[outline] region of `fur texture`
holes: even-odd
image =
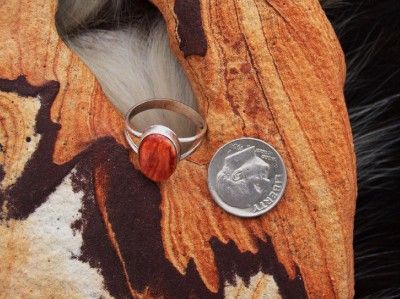
[[[359,194],[357,205],[354,242],[356,275],[356,298],[396,298],[400,296],[400,252],[399,248],[400,240],[400,205],[399,201],[400,189],[400,24],[398,17],[400,8],[398,0],[363,1],[349,0],[320,0],[338,35],[346,55],[348,72],[345,90],[354,136],[357,155]],[[195,101],[187,79],[170,50],[164,23],[156,9],[144,1],[106,0],[81,1],[73,0],[60,0],[57,22],[60,33],[71,47],[86,63],[100,81],[106,94],[122,112],[143,99],[157,97],[168,97],[181,100],[195,108]],[[165,123],[186,134],[191,130],[175,115],[150,114],[138,120],[141,125],[146,125],[162,117]]]
[[[325,10],[339,37],[346,56],[348,72],[345,90],[352,126],[357,156],[359,194],[357,202],[354,243],[355,254],[356,298],[400,298],[400,204],[399,200],[400,192],[400,57],[400,2],[396,0],[382,0],[354,1],[327,0],[323,2]]]
[[[60,1],[58,17],[58,27],[69,45],[84,61],[97,77],[102,86],[105,93],[118,108],[124,113],[134,104],[149,98],[170,98],[179,100],[196,109],[196,103],[189,83],[181,68],[170,49],[165,25],[160,16],[155,14],[153,10],[145,13],[138,10],[130,24],[121,23],[121,20],[126,18],[120,8],[122,5],[121,1],[114,1],[110,4],[113,12],[108,17],[97,20],[93,15],[100,11],[107,4],[105,0],[92,1],[90,6],[86,8],[81,1],[65,1]],[[193,126],[190,121],[174,113],[162,111],[145,112],[133,119],[139,127],[144,128],[156,122],[167,125],[179,134],[189,136],[193,130]],[[99,26],[111,26],[114,19],[116,30],[110,30],[98,29]],[[69,20],[76,11],[80,11],[73,23]],[[97,29],[90,29],[93,23]]]

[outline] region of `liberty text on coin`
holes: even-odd
[[[224,145],[216,152],[209,165],[208,172],[208,184],[211,195],[218,205],[228,212],[235,215],[243,217],[253,217],[261,215],[273,208],[283,196],[286,187],[287,177],[285,166],[282,158],[276,150],[269,144],[261,140],[253,138],[241,138],[230,142]]]

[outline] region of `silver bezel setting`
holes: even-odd
[[[168,138],[174,145],[177,152],[177,159],[178,161],[186,158],[192,154],[200,145],[203,138],[207,130],[207,126],[200,114],[190,107],[180,102],[168,99],[150,99],[134,106],[126,113],[125,120],[125,136],[127,141],[133,150],[138,154],[139,152],[140,143],[144,138],[150,134],[159,134]],[[182,114],[191,120],[196,126],[196,133],[194,136],[186,137],[178,137],[173,130],[165,126],[159,125],[153,125],[147,128],[142,132],[138,131],[131,123],[131,119],[138,114],[151,109],[163,109],[173,111]],[[181,152],[182,144],[191,144],[185,152]],[[136,144],[132,137],[133,136],[139,138],[139,145]]]
[[[181,152],[180,144],[176,135],[172,130],[165,126],[161,125],[152,125],[144,131],[140,140],[138,148],[138,154],[140,154],[140,148],[143,140],[147,137],[151,135],[160,135],[167,138],[173,145],[174,146],[177,157],[175,167],[179,160],[178,157],[180,157],[180,150]]]

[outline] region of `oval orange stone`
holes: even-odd
[[[162,135],[158,134],[152,134],[145,137],[141,142],[139,148],[139,162],[140,168],[143,174],[149,178],[154,181],[162,181],[167,179],[171,176],[174,171],[176,167],[177,161],[177,153],[175,148],[172,142],[166,137]]]

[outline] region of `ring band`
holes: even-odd
[[[207,126],[200,114],[190,107],[180,102],[168,99],[150,99],[134,106],[126,113],[125,120],[125,136],[130,146],[139,156],[139,165],[143,174],[155,181],[161,181],[165,180],[172,174],[176,167],[177,162],[188,157],[198,148],[207,130]],[[131,125],[131,119],[138,114],[151,109],[161,109],[175,112],[184,115],[194,123],[196,127],[196,135],[188,137],[178,137],[172,129],[162,125],[152,125],[141,132]],[[181,152],[182,144],[192,144],[185,152]],[[139,146],[133,141],[132,135],[140,139]]]

